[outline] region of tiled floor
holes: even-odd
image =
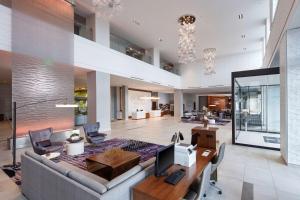
[[[220,197],[214,190],[210,190],[207,199],[212,200],[241,200],[242,187],[244,181],[254,184],[254,200],[300,200],[300,167],[292,166],[286,166],[281,158],[279,151],[273,151],[233,145],[231,145],[231,123],[225,126],[219,126],[218,135],[218,139],[220,143],[225,142],[227,143],[224,159],[218,171],[219,182],[216,184],[223,189],[223,193]],[[185,142],[190,142],[190,130],[195,124],[182,123],[170,117],[157,118],[142,120],[133,120],[112,122],[112,130],[108,137],[113,138],[128,138],[161,144],[169,144],[172,134],[176,131],[181,131],[185,137]],[[18,189],[1,171],[0,174],[0,200],[22,199]],[[10,161],[10,151],[0,151],[0,164],[4,164]]]

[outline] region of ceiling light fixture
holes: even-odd
[[[110,19],[113,16],[117,13],[122,9],[121,0],[93,0],[93,5],[95,8],[95,12],[97,16],[99,16]]]
[[[157,97],[151,97],[143,96],[145,97],[140,97],[140,99],[147,100],[158,100],[161,98]]]
[[[196,27],[194,23],[195,23],[196,19],[194,16],[190,15],[183,15],[185,16],[181,16],[178,20],[179,26],[179,36],[178,49],[178,53],[179,63],[185,64],[193,62],[196,60],[195,41],[196,43],[195,35],[195,31]]]
[[[238,15],[238,17],[241,21],[244,17],[242,13]]]
[[[242,34],[241,37],[242,38],[244,39],[246,36],[245,34]]]
[[[205,74],[208,75],[214,74],[216,73],[215,70],[215,64],[216,52],[216,48],[207,48],[203,50],[203,60],[205,67]]]

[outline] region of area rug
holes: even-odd
[[[141,156],[140,161],[140,162],[144,162],[153,157],[156,155],[157,150],[163,147],[162,145],[138,141],[134,140],[124,139],[113,138],[115,139],[107,140],[96,146],[91,145],[85,146],[85,148],[84,153],[79,155],[73,156],[68,155],[65,151],[61,153],[62,154],[58,157],[51,160],[57,163],[61,161],[64,161],[75,166],[80,168],[84,170],[87,170],[85,159],[90,156],[94,155],[98,153],[102,153],[108,150],[115,148],[123,148],[124,150],[137,152]],[[10,177],[17,185],[21,185],[22,176],[21,174],[21,170],[16,170],[14,176]]]
[[[276,137],[263,136],[265,142],[267,143],[280,144],[280,138]]]
[[[115,148],[122,148],[126,147],[134,141],[135,142],[140,142],[135,140],[121,139],[113,138],[115,139],[108,140],[103,142],[99,145],[95,146],[90,145],[85,147],[84,153],[76,156],[71,156],[66,154],[66,152],[63,152],[60,157],[52,160],[56,162],[64,161],[75,166],[85,170],[87,170],[85,159],[90,156],[94,155],[98,153],[102,153],[108,150]],[[144,162],[153,157],[156,155],[156,151],[162,147],[164,146],[160,145],[151,143],[142,142],[145,144],[139,147],[141,148],[138,148],[130,150],[140,154],[141,158],[140,157],[140,162]],[[127,150],[129,149],[124,149]]]

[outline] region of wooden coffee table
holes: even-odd
[[[105,153],[100,153],[86,158],[86,162],[88,171],[92,173],[96,174],[108,180],[111,180],[127,171],[139,163],[140,159],[140,155],[138,153],[126,151],[123,151],[122,154],[114,157],[109,157],[104,154]]]

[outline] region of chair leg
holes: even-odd
[[[211,187],[216,190],[217,190],[218,194],[222,195],[220,194],[222,194],[222,189],[216,186],[215,183],[216,182],[210,182]]]

